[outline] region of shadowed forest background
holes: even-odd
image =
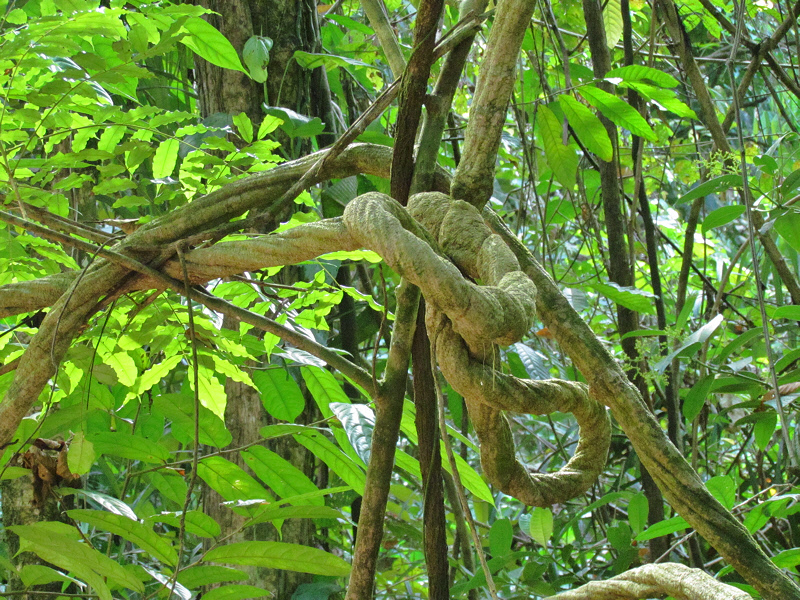
[[[330,5],[301,0],[9,0],[0,8],[0,597],[211,600],[528,599],[800,599],[800,444],[796,436],[800,387],[800,24],[800,1],[644,0],[338,0]]]

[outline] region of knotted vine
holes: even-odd
[[[463,395],[480,443],[482,465],[489,480],[505,493],[531,506],[547,506],[573,498],[589,488],[603,469],[610,440],[610,423],[604,407],[592,398],[585,384],[555,379],[528,381],[502,373],[499,367],[499,346],[519,342],[532,326],[535,316],[536,288],[506,244],[487,227],[476,208],[463,201],[454,201],[442,193],[418,194],[410,199],[407,210],[387,195],[369,192],[349,202],[341,218],[329,219],[248,241],[223,243],[191,253],[187,260],[205,268],[204,279],[217,269],[226,270],[234,260],[241,268],[243,260],[256,269],[308,260],[330,251],[366,248],[377,252],[393,270],[421,289],[428,305],[427,324],[439,367],[454,390]],[[531,473],[517,459],[511,430],[504,411],[540,415],[557,411],[573,413],[581,430],[576,452],[563,468],[550,474]]]

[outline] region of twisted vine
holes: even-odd
[[[480,441],[482,468],[491,482],[505,493],[531,506],[547,506],[573,498],[589,488],[603,469],[610,440],[610,424],[605,408],[591,397],[587,385],[555,379],[531,381],[500,373],[498,346],[520,341],[532,326],[535,315],[536,288],[506,244],[486,226],[478,210],[464,201],[455,201],[440,193],[417,194],[410,199],[407,210],[387,195],[368,192],[348,203],[341,218],[329,219],[249,241],[222,243],[207,249],[196,250],[186,257],[189,262],[206,268],[205,278],[234,264],[260,268],[308,260],[330,251],[365,248],[378,252],[391,268],[421,289],[428,305],[427,325],[441,371],[452,387],[463,396]],[[580,427],[578,448],[566,465],[555,473],[532,474],[517,460],[511,429],[503,411],[540,415],[557,411],[573,413]]]

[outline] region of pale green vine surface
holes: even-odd
[[[494,368],[499,362],[497,346],[518,342],[532,326],[535,313],[536,288],[506,244],[484,224],[479,212],[466,202],[453,200],[441,193],[418,194],[410,199],[408,210],[385,194],[367,193],[349,202],[341,218],[329,219],[246,241],[228,242],[190,253],[186,258],[197,274],[205,264],[204,278],[236,268],[262,268],[308,260],[330,251],[366,248],[377,252],[395,271],[420,288],[428,305],[427,324],[440,368],[453,389],[463,395],[481,444],[482,465],[489,480],[505,493],[531,506],[544,506],[564,502],[586,491],[603,471],[610,441],[610,422],[604,407],[592,398],[585,384],[555,379],[532,381],[507,375]],[[580,427],[580,439],[574,456],[560,471],[548,474],[531,473],[515,458],[515,446],[505,411],[540,415],[557,411],[574,413]]]

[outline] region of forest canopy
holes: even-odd
[[[50,598],[367,600],[371,598],[800,599],[799,456],[796,401],[800,390],[800,120],[799,2],[696,0],[464,0],[339,0],[331,4],[280,0],[0,0],[0,597]]]

